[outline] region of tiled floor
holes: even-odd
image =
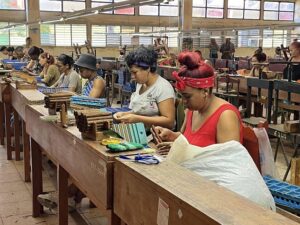
[[[53,225],[58,224],[58,219],[57,215],[45,210],[45,214],[39,218],[33,218],[31,215],[32,209],[31,196],[32,190],[31,183],[23,183],[23,161],[10,161],[6,160],[6,150],[0,145],[0,225],[32,225],[36,224],[41,225]],[[97,208],[89,208],[89,204],[88,199],[85,198],[76,212],[69,214],[69,224],[74,225],[107,225],[107,219],[100,214]],[[43,187],[45,191],[50,191],[55,190],[56,175],[54,171],[45,160],[43,163],[44,167],[43,176]],[[282,178],[286,169],[286,165],[281,151],[279,151],[276,167],[278,172],[278,178]],[[290,145],[287,149],[287,151],[289,158],[292,154],[292,149]],[[275,148],[275,143],[272,139],[271,143],[273,148]]]
[[[34,218],[31,216],[32,210],[32,190],[31,183],[23,183],[23,161],[10,161],[6,160],[6,150],[0,145],[0,225],[32,225],[36,224],[41,225],[54,225],[58,224],[58,218],[57,214],[52,213],[48,210],[45,210],[45,214],[39,218]],[[69,214],[69,225],[106,225],[107,221],[106,218],[101,216],[97,208],[90,208],[88,199],[85,198],[82,202],[77,211]],[[50,191],[55,190],[56,175],[47,164],[47,162],[44,162],[43,181],[43,185],[44,191]]]

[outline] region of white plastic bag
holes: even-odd
[[[261,168],[261,173],[263,176],[268,175],[273,177],[277,177],[277,176],[273,154],[272,149],[267,132],[266,132],[265,128],[253,128],[253,130],[258,139],[259,147],[260,162]]]
[[[166,159],[176,163],[177,163],[218,184],[236,193],[241,195],[254,202],[268,209],[276,210],[274,200],[270,192],[256,166],[248,152],[239,142],[234,141],[226,142],[228,143],[217,144],[202,148],[194,145],[190,145],[184,136],[180,135],[175,141]]]

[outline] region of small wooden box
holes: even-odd
[[[295,120],[293,121],[285,121],[284,124],[284,130],[285,132],[289,132],[293,133],[298,132],[300,131],[300,124],[299,120]]]

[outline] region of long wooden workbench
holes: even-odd
[[[59,168],[59,191],[63,191],[59,195],[63,202],[61,206],[59,224],[67,224],[67,184],[66,180],[69,175],[78,188],[87,195],[90,199],[100,210],[105,211],[108,218],[109,224],[119,224],[120,220],[115,215],[112,210],[113,202],[113,164],[116,156],[121,155],[107,152],[105,147],[96,141],[83,140],[77,127],[73,126],[65,129],[54,123],[41,120],[39,116],[48,115],[48,111],[41,105],[29,105],[26,109],[26,120],[27,124],[26,129],[31,138],[32,147],[33,201],[33,216],[39,216],[42,210],[40,205],[36,200],[37,195],[42,193],[41,156],[40,147],[53,159],[55,160]],[[133,151],[131,154],[139,153]]]
[[[37,90],[22,90],[16,89],[16,84],[11,84],[7,86],[6,94],[8,91],[10,96],[10,101],[6,101],[5,105],[6,107],[6,118],[10,118],[11,112],[13,112],[14,116],[14,136],[15,144],[14,142],[15,159],[20,161],[20,135],[23,139],[23,147],[24,169],[24,180],[29,183],[30,179],[30,150],[29,137],[25,129],[26,126],[25,109],[27,105],[38,104],[44,104],[44,94],[43,94]],[[8,159],[12,159],[12,155],[11,138],[12,135],[10,131],[10,120],[7,120],[6,127],[7,132],[6,133],[6,141],[7,145]],[[21,124],[19,118],[22,122],[22,127]]]
[[[174,225],[212,225],[216,224],[231,225],[250,225],[269,224],[276,225],[299,224],[269,210],[267,210],[252,202],[212,182],[207,180],[192,172],[171,162],[163,162],[158,165],[144,165],[126,161],[117,160],[114,166],[114,212],[128,225],[151,225],[156,224],[161,225],[165,225],[169,224]]]
[[[7,83],[3,81],[0,81],[0,124],[2,124],[2,126],[0,126],[0,144],[3,145],[5,144],[4,140],[5,134],[5,130],[3,125],[5,121],[5,117],[4,102],[4,95],[3,93],[7,85]]]
[[[43,150],[57,163],[58,169],[59,213],[59,224],[68,225],[68,206],[67,202],[69,177],[91,200],[108,218],[108,223],[113,225],[122,223],[120,218],[129,225],[142,224],[157,224],[158,199],[162,198],[161,204],[166,203],[169,207],[169,224],[175,225],[180,224],[184,225],[195,224],[237,224],[296,224],[281,216],[263,209],[231,192],[212,183],[183,168],[166,162],[156,166],[141,165],[129,162],[116,162],[116,154],[106,153],[106,148],[94,141],[83,140],[79,131],[75,126],[64,129],[58,124],[41,120],[39,116],[48,115],[48,110],[42,105],[33,105],[39,99],[30,95],[24,90],[18,90],[13,85],[9,85],[11,104],[26,122],[26,131],[31,138],[32,162],[33,208],[33,217],[39,216],[43,212],[42,207],[37,201],[37,195],[43,192],[42,181],[42,156],[41,151]],[[164,225],[163,222],[157,225]]]

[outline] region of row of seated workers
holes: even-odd
[[[183,52],[178,55],[177,59],[180,65],[179,70],[172,73],[175,82],[173,87],[170,82],[162,77],[156,72],[157,66],[158,56],[154,49],[140,46],[125,57],[125,61],[131,74],[131,78],[137,83],[136,90],[131,96],[129,107],[131,110],[127,112],[118,112],[114,114],[114,119],[123,123],[133,123],[142,122],[148,127],[154,126],[157,134],[164,142],[173,142],[178,138],[183,136],[191,146],[204,147],[231,141],[235,141],[242,144],[243,140],[243,126],[239,110],[234,106],[213,94],[213,88],[215,84],[215,71],[213,67],[203,61],[198,53],[194,52]],[[74,62],[73,58],[65,54],[61,54],[56,61],[53,56],[45,52],[41,54],[39,47],[31,47],[28,52],[30,59],[26,69],[39,74],[43,82],[50,87],[69,87],[70,91],[87,96],[97,98],[101,97],[105,88],[105,82],[103,78],[97,75],[97,60],[95,56],[88,54],[81,54],[78,60]],[[174,130],[175,124],[175,110],[176,94],[180,95],[185,108],[185,117],[180,130]],[[300,62],[300,42],[295,42],[290,45],[290,50],[293,61]],[[81,87],[80,75],[88,80],[82,89]],[[39,72],[39,64],[43,67]],[[297,74],[299,79],[299,74],[299,70]]]
[[[233,54],[231,58],[226,59],[212,58],[205,59],[202,54],[201,50],[194,50],[200,56],[201,60],[210,65],[217,71],[221,72],[227,72],[230,74],[235,74],[244,76],[248,76],[259,77],[260,72],[263,79],[270,79],[281,78],[288,79],[288,65],[292,65],[292,69],[291,80],[300,80],[300,65],[296,65],[299,64],[299,41],[295,41],[287,48],[282,49],[279,47],[276,48],[274,57],[268,57],[263,51],[262,47],[258,48],[251,57],[234,57]],[[170,53],[171,54],[167,57],[160,58],[158,62],[160,66],[180,67],[180,63],[178,62],[176,54]],[[282,54],[283,51],[286,54]],[[290,57],[287,55],[290,54]]]

